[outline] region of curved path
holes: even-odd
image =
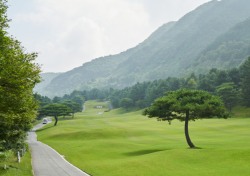
[[[39,124],[34,127],[32,131],[28,133],[28,139],[27,141],[31,149],[32,161],[32,165],[34,173],[34,176],[90,176],[68,162],[58,153],[53,149],[47,145],[37,141],[37,137],[35,131],[43,126],[43,124]]]

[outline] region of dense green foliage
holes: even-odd
[[[34,96],[34,97],[37,101],[38,102],[40,107],[42,107],[48,104],[52,103],[52,100],[46,96],[42,96],[39,94],[35,93]]]
[[[224,83],[217,87],[216,91],[218,95],[222,98],[225,105],[230,112],[231,112],[233,107],[237,105],[239,102],[240,94],[239,96],[239,92],[241,91],[237,90],[237,86],[233,83],[231,82],[227,82],[229,83]]]
[[[230,112],[232,108],[238,105],[247,105],[247,100],[249,100],[249,69],[249,58],[238,68],[234,68],[229,70],[221,70],[213,68],[208,73],[204,74],[197,74],[199,75],[193,73],[188,76],[182,78],[170,77],[166,79],[163,79],[145,82],[140,83],[138,82],[133,86],[122,89],[112,89],[114,88],[106,89],[93,89],[81,91],[74,91],[68,95],[67,94],[62,97],[54,97],[52,101],[48,97],[44,97],[44,101],[46,105],[50,102],[58,103],[62,103],[64,101],[74,101],[81,105],[83,104],[82,98],[84,97],[85,100],[101,100],[110,101],[109,109],[122,107],[126,109],[139,109],[147,107],[151,105],[156,98],[163,96],[166,92],[170,91],[174,91],[182,88],[204,90],[221,97],[225,105],[229,112]]]
[[[84,97],[80,95],[77,91],[74,91],[73,93],[69,95],[65,95],[64,97],[54,97],[52,100],[46,96],[42,96],[39,94],[34,94],[35,99],[39,102],[40,108],[41,108],[49,104],[55,103],[60,104],[66,105],[69,109],[70,107],[70,113],[74,113],[73,114],[77,112],[81,112],[83,108],[84,98]],[[39,119],[41,116],[42,115],[39,115]]]
[[[247,65],[248,62],[244,62],[242,67],[238,69],[224,70],[212,69],[206,74],[201,74],[197,75],[193,74],[185,78],[178,78],[170,77],[164,80],[154,80],[156,81],[138,83],[133,86],[125,88],[120,90],[116,89],[92,89],[88,91],[75,91],[69,95],[65,95],[61,98],[57,97],[54,98],[54,101],[60,101],[60,99],[68,98],[76,95],[79,97],[83,97],[87,100],[103,100],[110,101],[112,106],[109,108],[117,108],[122,107],[128,109],[132,109],[136,108],[141,109],[150,106],[153,101],[157,98],[163,96],[166,92],[170,91],[174,91],[182,88],[204,90],[221,97],[225,104],[226,108],[230,111],[234,106],[238,105],[242,105],[242,99],[246,99],[247,96],[243,96],[242,89],[243,84],[242,80],[248,81],[248,75],[250,74],[245,74],[246,78],[244,80],[242,71],[243,65]],[[248,71],[247,66],[244,66],[245,70]],[[246,89],[249,87],[245,85]]]
[[[75,91],[70,94],[71,95],[66,95],[63,97],[54,97],[53,100],[45,96],[42,96],[36,93],[34,96],[37,101],[39,102],[40,106],[38,115],[38,119],[48,116],[53,116],[55,119],[55,123],[54,125],[56,126],[58,121],[58,117],[61,116],[72,115],[73,118],[76,112],[81,112],[83,109],[84,97],[77,91]]]
[[[14,152],[13,154],[13,151],[8,151],[3,154],[0,154],[0,175],[3,176],[33,176],[33,174],[31,162],[31,156],[29,151],[27,151],[25,155],[22,157],[21,162],[22,163],[18,163]],[[4,169],[5,167],[6,165],[6,169]]]
[[[166,95],[155,100],[152,105],[144,110],[144,114],[150,117],[158,117],[158,119],[163,121],[167,120],[170,124],[172,120],[177,119],[181,121],[185,121],[186,119],[194,121],[195,120],[204,118],[221,117],[223,118],[226,117],[225,109],[223,103],[220,98],[209,93],[205,91],[197,90],[180,89],[176,91],[169,91]],[[188,112],[188,117],[186,116]]]
[[[185,134],[187,142],[190,148],[195,148],[195,146],[192,142],[189,136],[188,125],[190,120],[194,121],[198,119],[207,118],[217,117],[222,118],[226,118],[227,116],[225,108],[223,103],[219,97],[211,95],[211,94],[205,91],[197,90],[180,89],[180,90],[168,92],[166,96],[156,99],[152,105],[144,110],[143,114],[148,116],[151,118],[156,116],[159,120],[163,120],[163,121],[167,120],[170,124],[172,120],[177,119],[181,121],[185,121]]]
[[[246,106],[250,107],[250,56],[241,67],[240,70],[241,70],[242,78],[242,88],[243,100]]]
[[[51,104],[49,104],[44,106],[39,110],[39,114],[42,116],[51,116],[55,118],[55,121],[54,126],[56,126],[58,121],[58,117],[61,116],[65,116],[70,114],[72,110],[73,109],[71,109],[67,106],[63,104],[53,103]]]
[[[36,83],[38,83],[40,78],[39,76],[40,70],[39,66],[34,63],[36,57],[36,53],[25,53],[25,52],[20,43],[20,42],[10,37],[6,31],[7,27],[8,27],[6,13],[7,8],[5,0],[0,0],[0,69],[0,150],[13,149],[17,149],[22,147],[24,141],[26,136],[26,132],[31,128],[32,122],[36,115],[37,104],[33,96],[33,89]]]
[[[250,109],[242,108],[232,109],[235,116],[226,120],[220,119],[206,119],[190,122],[190,134],[196,145],[203,149],[197,150],[188,150],[183,135],[183,122],[174,120],[170,126],[166,123],[162,123],[150,118],[141,115],[141,111],[126,113],[123,109],[118,109],[106,112],[107,108],[101,109],[94,108],[97,106],[105,106],[105,102],[95,101],[88,101],[85,103],[86,111],[76,114],[74,119],[62,121],[57,128],[50,128],[54,124],[49,124],[41,130],[37,132],[39,140],[49,145],[55,149],[70,162],[91,175],[98,176],[129,176],[133,175],[140,176],[166,176],[170,175],[177,176],[246,176],[250,174],[250,168],[249,164],[250,156],[250,132],[249,128],[250,124]],[[105,112],[101,114],[98,112]]]
[[[119,89],[137,84],[137,82],[150,81],[158,79],[165,79],[168,77],[181,77],[186,76],[195,71],[196,74],[203,73],[207,73],[211,68],[226,69],[237,67],[250,55],[250,37],[249,33],[250,25],[250,13],[249,8],[250,4],[250,0],[227,0],[219,1],[213,0],[199,7],[186,15],[178,21],[165,24],[156,31],[147,39],[135,47],[116,55],[103,57],[96,59],[70,71],[63,73],[56,77],[45,87],[39,90],[39,94],[50,96],[62,96],[66,93],[68,94],[74,90],[89,90],[93,88],[111,88]]]

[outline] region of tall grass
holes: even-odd
[[[137,111],[128,113],[120,109],[104,113],[105,109],[97,109],[96,106],[103,103],[91,101],[86,103],[86,110],[78,115],[73,119],[59,121],[58,126],[54,127],[50,124],[38,132],[38,139],[48,144],[64,155],[66,159],[88,173],[95,176],[129,176],[133,175],[140,176],[157,176],[176,175],[180,176],[184,175],[221,176],[243,176],[250,175],[250,118],[242,118],[239,116],[225,120],[221,119],[198,120],[190,123],[190,136],[195,145],[202,149],[189,149],[186,143],[184,135],[184,124],[181,122],[173,121],[172,125],[142,116],[140,111]]]
[[[0,175],[3,176],[33,176],[31,162],[31,157],[29,152],[26,152],[24,156],[24,157],[21,158],[21,162],[19,163],[18,164],[17,159],[12,152],[8,152],[8,156],[7,157],[4,161],[0,159]],[[6,164],[7,165],[7,169],[4,169],[4,165]]]

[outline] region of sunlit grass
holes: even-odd
[[[97,102],[92,101],[85,103],[86,110],[76,115],[74,119],[59,121],[58,126],[54,127],[51,123],[38,133],[39,140],[48,144],[60,152],[68,160],[83,170],[95,176],[117,176],[125,176],[136,175],[141,176],[164,175],[196,175],[209,176],[213,175],[223,176],[221,175],[244,176],[250,174],[250,118],[243,118],[236,116],[239,118],[200,120],[190,123],[190,135],[193,143],[202,149],[188,149],[184,135],[184,124],[174,120],[171,126],[166,122],[162,122],[142,116],[140,111],[127,113],[121,109],[104,112],[107,108],[101,109],[94,108],[98,105],[103,105],[103,102]]]

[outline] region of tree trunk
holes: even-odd
[[[195,148],[194,144],[192,142],[189,136],[188,126],[189,120],[189,110],[186,111],[185,126],[185,130],[184,128],[186,140],[190,148]]]
[[[54,126],[56,126],[58,121],[58,117],[56,116],[54,116],[55,120]]]

